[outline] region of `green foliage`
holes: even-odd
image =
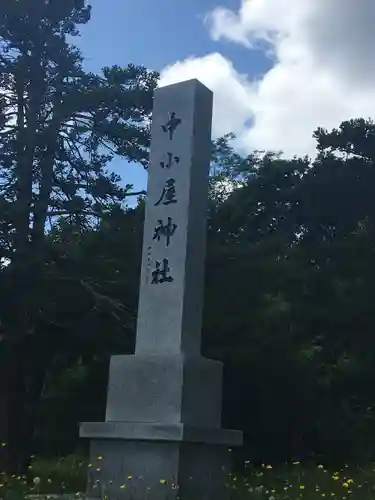
[[[129,304],[126,314],[123,305],[111,295],[107,296],[98,276],[88,276],[80,265],[75,268],[74,257],[69,256],[69,264],[61,250],[64,243],[55,241],[56,232],[50,230],[57,225],[70,224],[65,233],[73,236],[72,227],[81,233],[90,229],[95,230],[104,218],[112,216],[128,197],[143,194],[132,192],[132,185],[120,186],[120,176],[109,171],[111,161],[116,158],[147,165],[152,98],[158,75],[138,66],[104,68],[100,74],[84,72],[81,53],[67,38],[79,34],[79,26],[90,20],[90,8],[85,0],[50,1],[42,0],[6,1],[0,7],[0,259],[2,263],[0,285],[3,300],[0,305],[2,332],[0,347],[0,406],[7,415],[0,418],[0,439],[6,438],[13,456],[8,458],[8,463],[14,462],[21,449],[28,446],[35,416],[34,408],[47,382],[47,370],[59,363],[65,352],[65,364],[77,362],[78,354],[87,343],[88,330],[102,327],[105,317],[107,329],[115,322],[113,332],[129,330],[130,318],[134,313]],[[105,286],[114,290],[117,281],[111,270],[106,278],[115,283]],[[67,336],[66,322],[71,326],[75,323]],[[83,248],[77,246],[74,251],[79,254]]]
[[[374,463],[369,463],[364,466],[343,464],[335,468],[320,464],[295,462],[282,464],[276,467],[266,464],[256,466],[246,461],[239,470],[228,477],[228,487],[234,500],[250,499],[261,500],[315,500],[319,498],[335,498],[345,500],[350,498],[356,500],[372,498],[375,490]],[[46,461],[34,457],[25,476],[10,476],[0,472],[0,497],[5,500],[20,500],[35,495],[49,500],[65,494],[65,498],[83,498],[88,467],[99,467],[105,457],[100,457],[96,464],[88,464],[82,457],[75,455],[65,457]],[[131,488],[140,478],[129,476],[124,478],[124,487]],[[163,479],[160,486],[168,490],[169,485]],[[96,486],[100,490],[103,485],[99,482]]]
[[[53,453],[57,450],[67,453],[75,448],[77,440],[77,421],[102,421],[104,412],[109,358],[112,353],[132,353],[134,349],[135,328],[141,253],[143,208],[124,211],[116,210],[104,218],[96,230],[80,232],[76,226],[63,224],[55,228],[51,236],[51,256],[47,262],[48,284],[44,289],[42,322],[38,326],[41,350],[48,343],[48,358],[42,358],[46,372],[42,402],[38,405],[37,428],[34,438],[34,449],[45,454]],[[47,331],[47,339],[41,335]],[[68,416],[65,410],[71,408]]]
[[[88,464],[84,456],[73,454],[65,457],[63,456],[57,459],[48,460],[35,457],[32,459],[28,470],[28,475],[32,490],[30,492],[37,490],[41,493],[46,494],[56,494],[60,493],[67,494],[74,494],[85,491]],[[36,477],[40,481],[34,481]]]
[[[364,499],[371,498],[375,492],[374,469],[374,464],[370,463],[364,467],[344,465],[337,467],[336,469],[319,464],[295,462],[274,467],[265,464],[260,467],[255,467],[247,462],[245,466],[244,475],[236,475],[231,478],[232,496],[235,499],[249,498],[257,500],[295,500],[299,499],[314,500],[318,498],[355,499]]]
[[[21,240],[33,244],[43,239],[45,224],[60,216],[68,216],[77,223],[83,223],[101,216],[129,194],[131,186],[119,187],[120,176],[108,172],[107,168],[112,159],[118,156],[146,165],[149,139],[149,119],[152,103],[152,93],[156,84],[156,75],[140,67],[130,66],[124,69],[118,67],[104,68],[102,75],[86,74],[82,68],[82,59],[78,51],[61,38],[61,49],[56,54],[56,48],[49,45],[49,38],[45,35],[43,49],[36,47],[31,50],[21,47],[13,54],[13,41],[9,34],[9,40],[4,39],[3,57],[0,62],[4,77],[0,87],[2,107],[3,130],[1,134],[0,155],[2,166],[0,174],[3,180],[0,192],[4,210],[4,246],[8,251],[6,255],[9,259],[20,250]]]
[[[45,498],[53,498],[57,495],[72,495],[73,498],[81,497],[85,490],[85,486],[87,471],[87,463],[84,458],[77,455],[69,455],[69,456],[51,460],[44,460],[36,457],[32,457],[26,474],[20,475],[11,475],[4,472],[0,472],[0,498],[3,500],[20,500],[33,495],[45,496]]]
[[[277,463],[294,456],[305,458],[316,456],[334,461],[344,456],[349,460],[373,460],[371,436],[375,430],[372,384],[375,374],[373,335],[374,321],[372,298],[374,294],[374,215],[371,189],[375,158],[340,157],[336,147],[329,146],[328,132],[319,131],[320,152],[314,162],[306,158],[287,161],[275,155],[258,153],[241,159],[233,152],[227,137],[221,141],[222,156],[213,156],[214,176],[223,175],[241,182],[223,197],[212,194],[210,199],[203,342],[204,355],[225,361],[224,394],[224,422],[228,427],[244,429],[247,443],[243,452],[249,458]],[[109,355],[116,352],[133,352],[144,206],[142,201],[136,210],[115,210],[94,230],[64,222],[55,228],[48,240],[50,283],[43,298],[45,324],[41,323],[38,331],[43,332],[55,325],[51,356],[46,365],[48,374],[42,399],[38,405],[37,430],[33,441],[40,451],[49,454],[57,450],[72,451],[77,443],[77,421],[102,420]],[[229,173],[232,160],[237,168],[241,161],[245,172]],[[341,126],[348,135],[361,121]],[[367,135],[371,136],[372,124],[366,121]],[[40,350],[47,341],[41,339]]]
[[[204,348],[206,353],[226,361],[225,414],[228,425],[246,429],[252,456],[272,460],[281,460],[291,456],[323,455],[330,458],[342,456],[365,460],[374,457],[369,438],[375,430],[372,387],[374,377],[373,312],[372,298],[374,294],[374,200],[372,192],[375,172],[374,125],[372,121],[357,120],[343,123],[338,131],[317,131],[319,154],[313,162],[306,158],[286,161],[274,155],[250,156],[247,160],[254,168],[254,174],[225,200],[217,205],[210,228],[208,249]]]

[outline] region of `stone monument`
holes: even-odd
[[[211,148],[212,93],[196,79],[155,90],[151,137],[151,144],[138,317],[135,355],[118,355],[111,357],[105,423],[81,423],[80,436],[90,439],[91,466],[89,470],[88,493],[90,497],[99,497],[104,491],[108,498],[140,500],[148,497],[153,500],[178,497],[199,500],[225,498],[230,464],[230,448],[242,444],[242,432],[221,429],[222,363],[204,358],[200,355],[204,273],[208,177]]]

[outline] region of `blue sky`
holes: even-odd
[[[237,134],[235,146],[239,151],[248,153],[255,149],[283,152],[286,157],[316,153],[315,141],[312,136],[317,127],[333,128],[339,126],[342,121],[359,117],[375,117],[375,64],[373,56],[375,49],[375,0],[250,0],[91,0],[93,18],[82,30],[82,36],[76,40],[85,57],[86,69],[98,72],[103,66],[139,64],[162,73],[161,86],[197,77],[214,92],[213,135],[218,136],[231,131]],[[113,166],[116,171],[122,175],[124,183],[133,183],[136,188],[146,188],[146,173],[138,166],[116,161]],[[208,13],[209,22],[203,22]]]
[[[92,19],[81,31],[81,37],[75,41],[85,55],[85,67],[91,71],[99,71],[103,66],[121,65],[125,66],[129,63],[139,64],[161,72],[165,66],[184,60],[189,57],[200,57],[218,51],[232,61],[238,71],[247,73],[251,70],[254,74],[264,72],[269,62],[259,49],[250,53],[246,48],[235,46],[226,41],[213,41],[204,22],[205,15],[219,4],[215,0],[91,0],[92,10]],[[121,174],[125,183],[133,183],[136,189],[145,187],[147,175],[140,166],[127,164],[126,162],[116,161],[113,166],[115,171]],[[240,0],[224,0],[224,5],[229,8],[238,8]]]
[[[151,69],[161,70],[167,65],[191,56],[201,56],[219,50],[225,56],[232,60],[238,71],[248,73],[250,65],[255,73],[263,70],[268,63],[261,51],[254,51],[251,55],[245,48],[234,46],[226,41],[214,42],[210,37],[209,31],[204,24],[205,15],[219,5],[229,8],[239,8],[240,0],[164,0],[91,0],[92,10],[92,19],[83,29],[79,44],[87,58],[86,64],[89,69],[97,70],[106,65],[134,63],[143,65]]]

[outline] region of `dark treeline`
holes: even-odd
[[[147,166],[152,95],[159,75],[137,66],[105,68],[99,75],[84,72],[82,55],[68,40],[78,34],[78,26],[90,20],[90,9],[84,0],[2,0],[0,7],[0,394],[0,441],[7,442],[4,465],[12,470],[23,470],[31,453],[47,456],[69,454],[79,447],[78,422],[103,420],[109,356],[116,353],[132,353],[134,348],[145,196],[120,185],[120,178],[107,170],[113,158],[121,158]],[[286,160],[275,154],[257,152],[242,158],[231,148],[231,135],[213,142],[212,171],[209,200],[203,344],[203,355],[225,361],[224,425],[246,431],[244,453],[248,459],[271,462],[318,457],[333,461],[374,460],[375,406],[373,387],[375,380],[375,196],[375,124],[361,119],[346,122],[334,131],[316,130],[317,157]],[[136,208],[127,208],[128,198],[137,199]]]

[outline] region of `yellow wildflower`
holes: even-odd
[[[97,460],[101,461],[102,459],[103,461],[103,456],[99,455],[97,458]]]
[[[304,485],[300,485],[299,487],[302,491],[303,489],[304,491],[305,487]]]
[[[160,482],[160,484],[165,484],[168,482],[164,479],[161,479]]]
[[[344,488],[349,488],[349,483],[348,482],[344,482],[343,485]]]

